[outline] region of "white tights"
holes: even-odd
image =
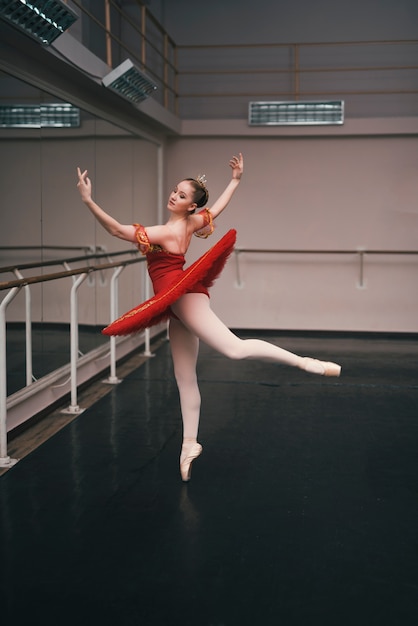
[[[196,373],[196,366],[200,339],[220,353],[232,359],[255,359],[285,364],[298,367],[301,363],[301,357],[265,341],[254,339],[243,340],[232,333],[210,308],[209,298],[205,294],[195,293],[190,293],[184,295],[172,305],[172,310],[179,319],[170,319],[169,334],[176,381],[178,386],[183,423],[183,439],[196,440],[198,431],[201,400]]]

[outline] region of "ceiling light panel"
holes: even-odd
[[[49,45],[60,35],[72,25],[78,18],[77,14],[61,0],[0,0],[0,17],[11,24],[40,42],[45,45]]]
[[[248,124],[254,126],[281,125],[314,125],[343,124],[344,120],[344,101],[312,101],[308,102],[296,101],[281,101],[279,102],[250,102]]]
[[[52,104],[32,105],[23,105],[19,104],[7,105],[0,105],[0,127],[5,128],[72,128],[80,126],[80,110],[72,105],[65,103],[60,104],[50,103]]]
[[[155,91],[157,87],[147,76],[128,59],[120,65],[102,79],[103,85],[131,102],[137,103],[145,99]]]

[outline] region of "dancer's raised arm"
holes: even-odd
[[[232,178],[224,191],[209,209],[214,219],[226,208],[238,186],[243,172],[244,166],[243,156],[240,152],[239,155],[232,158],[229,163],[232,170]]]
[[[136,242],[135,233],[135,227],[132,225],[124,225],[120,223],[114,218],[105,212],[92,198],[92,186],[90,178],[89,180],[87,169],[82,173],[79,167],[77,169],[78,180],[77,187],[79,190],[82,200],[86,205],[97,220],[107,231],[110,235],[132,242]]]

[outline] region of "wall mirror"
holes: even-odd
[[[76,186],[76,166],[88,169],[93,182],[95,199],[114,216],[125,223],[154,223],[157,215],[157,187],[158,149],[155,144],[82,110],[72,108],[55,96],[5,73],[0,73],[0,104],[2,108],[0,134],[0,184],[2,191],[0,250],[1,282],[19,277],[12,270],[4,271],[4,267],[22,267],[19,271],[23,277],[43,275],[98,263],[90,258],[93,253],[103,254],[124,251],[127,256],[137,254],[135,246],[112,238],[99,226],[81,201]],[[69,278],[30,285],[30,305],[33,330],[33,375],[37,379],[69,361],[70,292],[73,279]],[[79,289],[80,352],[84,353],[107,340],[99,330],[110,321],[109,286],[111,270],[90,274]],[[23,288],[7,308],[8,395],[24,385],[24,344],[25,296]],[[120,314],[136,305],[144,297],[143,262],[126,268],[120,276]],[[36,109],[42,123],[35,125]],[[58,122],[61,116],[64,121],[61,127]],[[28,269],[27,264],[40,264]],[[1,291],[1,300],[8,291]],[[113,261],[104,257],[103,262]]]

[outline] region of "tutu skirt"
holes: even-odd
[[[202,292],[202,288],[210,288],[221,272],[234,247],[236,239],[236,231],[231,229],[211,248],[184,271],[167,287],[157,293],[152,297],[123,315],[102,330],[102,334],[111,336],[132,334],[153,326],[167,319],[172,315],[170,306],[183,295],[194,291],[194,286],[197,292]]]

